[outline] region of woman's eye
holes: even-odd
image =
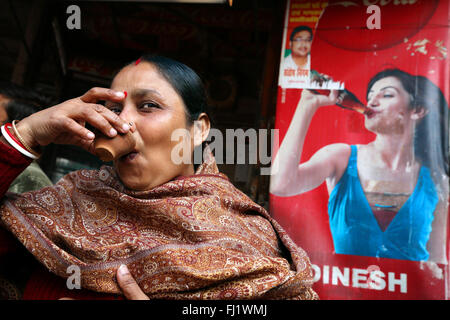
[[[121,108],[117,106],[112,106],[107,108],[109,109],[109,110],[117,114],[120,114],[121,110]]]
[[[158,104],[152,103],[143,103],[140,108],[140,109],[145,110],[151,111],[151,109],[156,109],[154,108],[160,109],[160,106]]]

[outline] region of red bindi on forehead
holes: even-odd
[[[138,58],[135,63],[135,65],[137,65],[141,62],[141,58]]]

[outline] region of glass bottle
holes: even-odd
[[[367,108],[353,93],[346,89],[339,89],[339,94],[337,100],[336,105],[342,108],[352,110],[357,112],[363,114],[367,111]],[[317,71],[313,70],[311,72],[311,83],[316,82],[320,87],[324,83],[332,79],[322,74],[319,74]],[[316,94],[329,95],[332,89],[308,89],[312,92]]]

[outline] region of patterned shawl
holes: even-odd
[[[144,192],[138,192],[127,189],[119,180],[113,168],[104,165],[100,170],[81,170],[68,174],[55,185],[19,195],[8,194],[0,207],[0,220],[47,269],[66,279],[73,271],[68,273],[68,266],[77,265],[81,271],[81,287],[105,293],[121,293],[115,279],[116,271],[121,264],[126,264],[141,288],[151,298],[172,299],[314,299],[318,296],[312,289],[312,269],[306,253],[296,245],[266,211],[233,186],[225,175],[219,173],[211,154],[192,176],[179,178]]]

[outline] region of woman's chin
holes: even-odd
[[[385,126],[383,122],[376,119],[367,119],[366,117],[365,124],[365,128],[369,131],[375,133],[380,133],[385,131]]]
[[[141,191],[145,190],[147,186],[142,180],[142,175],[138,172],[130,170],[129,171],[130,168],[126,166],[124,167],[116,164],[115,167],[116,172],[123,185],[130,190]]]
[[[138,175],[130,173],[121,172],[117,172],[118,176],[122,183],[127,189],[135,191],[145,191],[150,190],[166,182],[166,179],[156,174],[147,174],[144,178],[143,175]]]
[[[373,119],[366,120],[365,123],[365,128],[369,131],[376,134],[389,134],[398,135],[404,133],[406,128],[405,127],[404,123],[401,121],[376,121]]]
[[[122,179],[121,177],[121,180],[124,186],[128,189],[135,191],[143,191],[148,190],[152,188],[151,186],[146,185],[139,181],[136,181],[128,179]]]

